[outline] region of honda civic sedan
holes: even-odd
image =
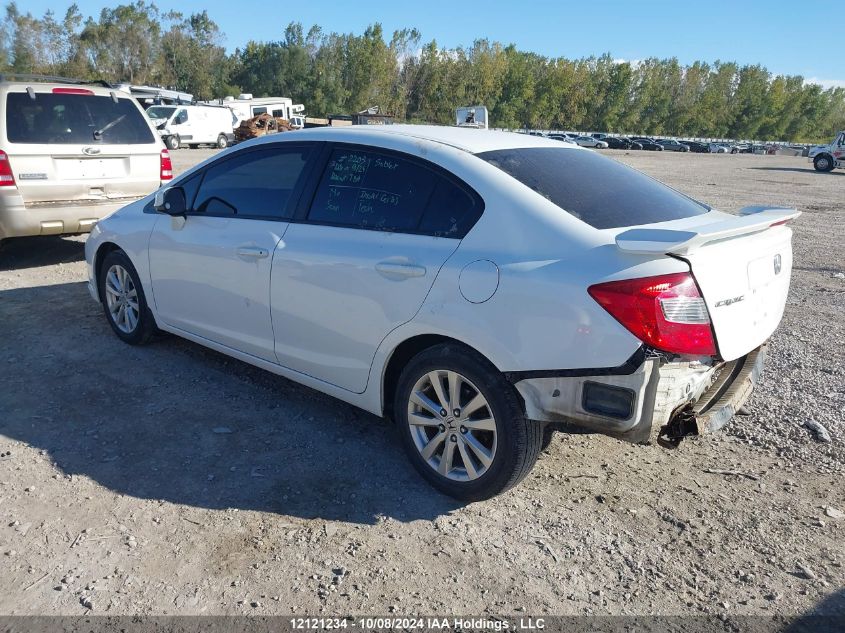
[[[596,152],[529,135],[456,128],[396,125],[305,130],[255,139],[224,151],[173,180],[154,195],[126,206],[98,224],[85,245],[90,289],[116,336],[128,344],[148,343],[159,330],[172,333],[323,392],[378,415],[393,418],[412,465],[439,490],[466,501],[488,498],[515,485],[529,473],[553,430],[602,433],[637,443],[658,439],[669,447],[688,435],[716,431],[743,405],[762,369],[766,342],[781,321],[792,268],[791,229],[784,225],[797,211],[752,207],[737,216],[716,211]]]

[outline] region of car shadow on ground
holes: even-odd
[[[119,494],[211,509],[257,510],[305,518],[374,523],[384,516],[403,521],[437,518],[460,505],[434,491],[416,474],[402,452],[392,425],[381,419],[295,383],[176,337],[165,337],[145,347],[131,347],[117,340],[82,282],[0,291],[0,322],[4,331],[0,343],[0,434],[43,450],[62,473],[85,477]]]
[[[781,633],[840,633],[845,630],[845,588],[831,594],[815,605],[812,609],[796,618],[785,628],[781,629]]]
[[[840,177],[845,176],[845,172],[837,171],[823,173],[817,172],[811,166],[805,167],[779,167],[762,166],[758,167],[748,167],[748,169],[756,170],[769,171],[789,172],[810,173],[820,173],[818,174],[827,176],[831,175]]]
[[[70,263],[84,260],[84,240],[77,238],[65,238],[57,236],[39,236],[37,237],[15,238],[4,240],[0,248],[0,271],[19,270],[63,263]]]

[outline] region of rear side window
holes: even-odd
[[[414,160],[405,159],[395,154],[344,148],[334,150],[317,189],[308,218],[314,222],[365,229],[427,234],[447,237],[462,238],[479,217],[482,209],[482,202],[449,177]]]
[[[156,140],[144,115],[130,98],[118,98],[116,102],[109,96],[43,93],[35,93],[35,99],[31,99],[28,93],[8,93],[6,104],[6,131],[9,142],[25,144],[153,144]]]
[[[485,152],[477,155],[546,198],[562,209],[597,229],[615,228],[661,222],[700,215],[710,211],[707,207],[631,168],[593,152],[561,148],[522,148]]]
[[[289,218],[288,205],[294,189],[307,162],[311,149],[307,147],[294,147],[277,147],[247,152],[219,162],[206,170],[193,206],[195,211],[212,215],[234,215],[258,218]]]

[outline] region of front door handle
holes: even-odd
[[[256,259],[261,259],[269,257],[269,251],[266,249],[258,247],[239,247],[237,250],[237,255],[240,257]]]
[[[421,277],[426,275],[426,268],[422,266],[411,264],[391,262],[381,262],[375,265],[376,272],[387,278],[395,280],[408,278]]]

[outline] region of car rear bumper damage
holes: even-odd
[[[529,419],[548,423],[565,432],[600,433],[637,443],[655,440],[667,447],[677,446],[683,437],[711,433],[721,429],[739,410],[748,399],[763,370],[767,346],[763,345],[744,356],[731,362],[713,362],[708,359],[679,361],[641,351],[620,367],[603,370],[584,370],[590,375],[572,375],[573,371],[552,372],[516,373],[506,374],[515,385],[525,402],[526,414]]]

